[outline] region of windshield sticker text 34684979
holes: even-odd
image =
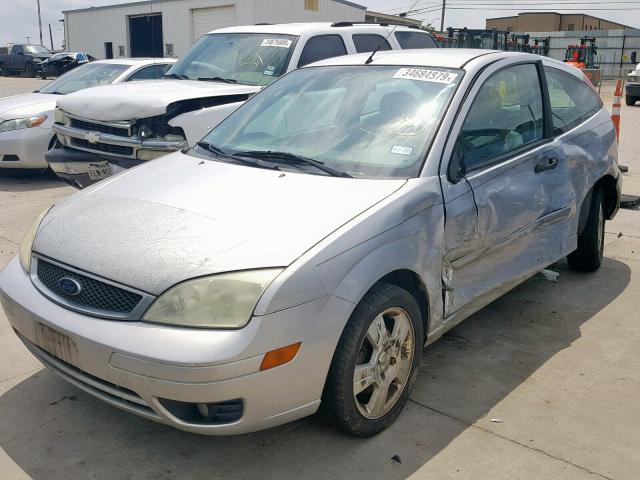
[[[450,84],[459,76],[455,73],[443,71],[419,68],[401,68],[394,74],[394,78],[397,78],[439,83]]]

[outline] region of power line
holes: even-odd
[[[640,1],[636,0],[603,0],[579,1],[535,0],[522,0],[514,3],[514,0],[491,0],[489,3],[493,5],[515,6],[524,4],[545,5],[557,5],[557,9],[563,9],[562,5],[578,5],[587,8],[592,5],[630,4],[635,5],[639,5]],[[442,2],[427,1],[419,3],[420,8],[414,10],[420,10],[441,4]],[[473,3],[477,5],[483,5],[488,2],[485,0],[456,0],[462,2]],[[382,10],[386,12],[401,11],[411,7],[411,5]]]
[[[462,4],[452,4],[455,6],[447,7],[454,10],[494,10],[522,11],[523,7],[508,7],[500,6],[496,8],[491,8],[491,6],[497,4],[480,4],[481,6],[470,7],[466,6],[461,6]],[[571,7],[567,8],[562,7],[557,10],[570,11],[577,11],[581,12],[590,11],[610,11],[611,7],[576,8]],[[638,8],[630,7],[617,7],[615,11],[638,11]],[[538,11],[541,12],[545,12],[549,9],[541,8],[528,8],[527,11],[532,12]]]

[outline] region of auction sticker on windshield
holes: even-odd
[[[394,78],[406,79],[437,83],[450,84],[457,78],[458,74],[449,72],[418,68],[401,68],[395,73]]]
[[[262,41],[261,46],[264,47],[273,47],[290,48],[292,41],[288,39],[271,39],[267,38]]]

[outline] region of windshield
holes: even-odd
[[[106,64],[92,63],[82,65],[59,77],[39,90],[40,93],[63,94],[69,94],[82,89],[103,85],[111,84],[130,67],[126,65],[118,64]]]
[[[28,46],[24,46],[24,51],[28,53],[40,53],[51,54],[51,51],[44,47],[39,45],[26,45]]]
[[[173,67],[166,74],[193,80],[202,79],[224,79],[251,85],[266,85],[285,73],[297,37],[288,35],[236,33],[223,34],[212,34],[201,37]]]
[[[248,152],[285,152],[321,162],[325,166],[358,178],[406,178],[418,175],[439,121],[462,75],[460,71],[440,68],[385,66],[342,66],[305,68],[292,72],[247,102],[205,137],[204,141],[226,153],[242,155]]]

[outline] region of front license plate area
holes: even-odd
[[[112,175],[110,166],[108,161],[102,161],[100,162],[95,162],[89,163],[88,168],[88,175],[91,180],[100,180],[108,177]]]
[[[40,323],[36,324],[36,345],[57,358],[71,364],[77,364],[78,350],[75,341],[69,336]]]

